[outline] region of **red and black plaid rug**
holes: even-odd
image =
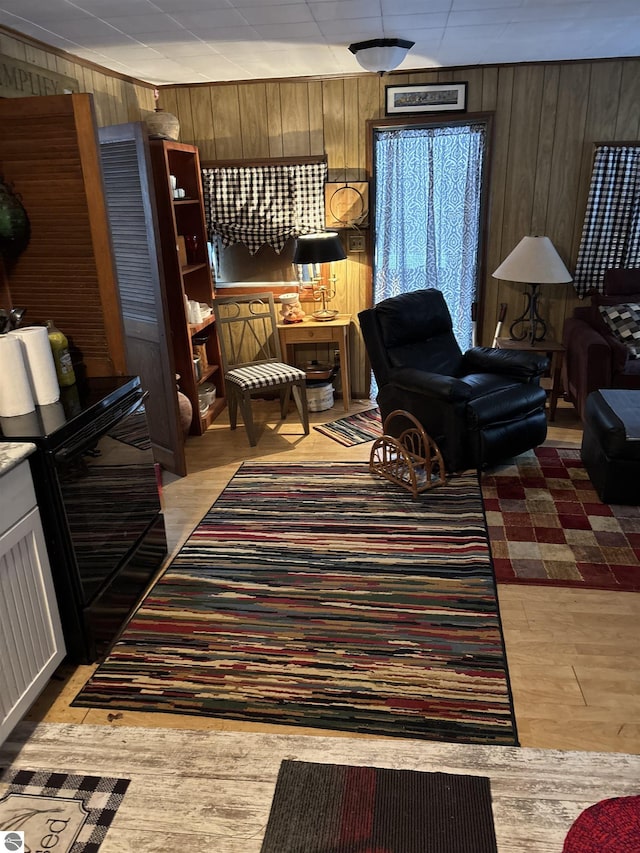
[[[518,457],[510,463],[482,475],[481,484],[496,578],[501,583],[524,583],[625,591],[640,591],[640,507],[602,504],[580,459],[580,449],[543,446]]]

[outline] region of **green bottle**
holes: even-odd
[[[52,320],[48,320],[46,324],[48,332],[49,340],[53,355],[58,382],[61,387],[72,386],[76,381],[75,374],[68,346],[68,340],[64,334],[54,324]]]

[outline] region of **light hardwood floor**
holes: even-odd
[[[442,743],[397,738],[372,740],[257,733],[124,728],[78,725],[21,723],[0,750],[1,766],[125,778],[132,780],[99,853],[164,853],[169,850],[196,853],[260,853],[279,767],[282,759],[484,776],[490,779],[493,815],[499,853],[559,853],[571,824],[584,809],[604,798],[637,795],[640,756]]]
[[[640,633],[640,594],[609,591],[577,590],[538,586],[499,585],[499,599],[521,746],[640,754],[640,674],[636,665]],[[367,461],[371,443],[345,448],[312,429],[306,438],[294,413],[278,424],[276,403],[260,404],[257,420],[261,434],[257,447],[250,449],[242,426],[232,433],[223,414],[202,437],[190,438],[187,443],[188,475],[185,479],[166,476],[163,496],[171,555],[176,553],[244,459],[261,460]],[[71,707],[70,703],[94,668],[62,666],[29,713],[28,720],[66,723],[268,732],[343,736],[339,733],[175,715],[119,712]],[[555,423],[550,426],[549,439],[579,445],[582,431],[572,408],[560,402]],[[344,416],[341,400],[329,411],[311,414],[312,425]],[[351,412],[371,407],[369,401],[355,401]]]

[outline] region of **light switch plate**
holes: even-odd
[[[365,239],[363,235],[359,234],[349,234],[347,241],[348,247],[348,251],[352,253],[365,252]]]

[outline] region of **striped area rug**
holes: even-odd
[[[382,435],[382,427],[380,409],[376,407],[371,409],[353,414],[328,423],[315,425],[314,429],[345,446],[352,446],[373,440]]]
[[[479,485],[475,473],[457,477],[413,500],[407,492],[371,475],[365,463],[248,463],[243,464],[130,622],[109,656],[76,698],[73,705],[216,716],[239,720],[451,741],[508,744],[517,743],[501,629]]]

